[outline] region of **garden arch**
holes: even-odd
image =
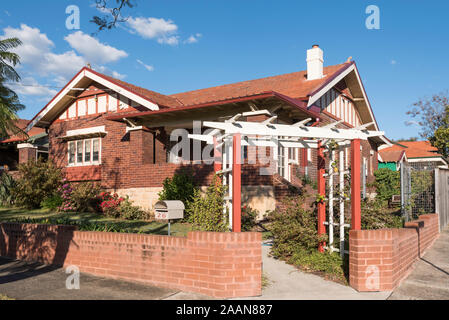
[[[353,230],[361,230],[361,181],[360,177],[361,153],[361,140],[367,140],[372,137],[385,135],[383,131],[370,131],[365,129],[373,123],[365,124],[357,128],[345,129],[336,128],[342,121],[335,122],[322,127],[311,127],[306,125],[311,119],[306,119],[294,124],[272,124],[278,118],[267,110],[259,110],[237,114],[224,122],[203,121],[203,126],[214,129],[207,134],[188,134],[189,138],[202,141],[214,146],[214,172],[223,174],[223,184],[229,187],[229,196],[225,198],[229,211],[230,226],[233,232],[241,232],[241,146],[273,147],[273,157],[277,160],[277,146],[292,148],[311,148],[316,150],[318,162],[317,167],[317,181],[318,193],[324,200],[318,203],[318,235],[326,234],[326,225],[340,226],[340,238],[344,240],[344,228],[349,226]],[[342,157],[344,148],[351,147],[351,225],[344,224],[344,201],[340,195],[340,220],[337,224],[333,220],[333,192],[329,193],[329,221],[326,221],[326,214],[325,161],[324,157],[325,149],[331,144],[338,144],[339,150],[340,167],[339,169],[340,189],[343,185],[344,175],[350,173],[344,171]],[[324,243],[320,245],[319,250],[324,251],[325,247],[332,251],[338,251],[344,256],[344,241],[340,240],[340,248],[333,248],[333,228],[329,228],[329,247]],[[240,117],[267,115],[268,119],[262,122],[255,122],[237,121]],[[333,152],[330,152],[329,171],[329,188],[332,192],[334,173],[332,167],[334,163]]]

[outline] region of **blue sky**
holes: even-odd
[[[95,37],[90,36],[97,29],[89,20],[98,13],[93,0],[74,1],[35,1],[15,0],[2,5],[0,12],[0,37],[21,36],[25,44],[21,50],[23,63],[18,69],[26,86],[15,87],[27,108],[18,115],[30,119],[51,99],[52,95],[86,63],[90,62],[96,70],[110,74],[132,83],[158,92],[167,94],[302,70],[306,67],[306,50],[317,42],[324,51],[326,65],[342,63],[351,55],[356,62],[380,127],[392,139],[418,136],[419,127],[404,125],[410,118],[405,114],[409,106],[420,98],[448,90],[449,65],[447,61],[449,50],[449,1],[410,1],[404,0],[372,1],[352,0],[340,1],[318,0],[313,1],[221,0],[135,0],[138,6],[125,12],[131,18],[115,30],[99,32]],[[65,8],[70,5],[78,5],[81,18],[80,30],[67,30]],[[380,10],[380,30],[368,30],[364,23],[368,16],[365,12],[367,5],[377,5]]]

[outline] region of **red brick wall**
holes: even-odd
[[[437,238],[439,233],[438,218],[437,214],[420,215],[420,219],[406,224],[405,228],[399,229],[365,230],[351,230],[349,235],[350,253],[350,285],[358,291],[387,291],[392,290],[397,287],[402,279],[407,276],[411,269],[412,265],[420,256],[433,242]]]
[[[31,160],[34,161],[37,159],[37,149],[35,148],[22,148],[18,150],[19,154],[19,163],[26,163]]]
[[[0,255],[27,261],[35,261],[62,266],[75,265],[79,267],[80,271],[100,276],[141,282],[147,284],[194,292],[221,298],[257,296],[261,294],[262,261],[261,242],[261,233],[240,233],[190,232],[187,237],[174,237],[154,235],[129,234],[98,232],[81,232],[70,226],[60,226],[6,223],[1,223],[0,228]]]

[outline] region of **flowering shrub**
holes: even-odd
[[[62,181],[62,185],[58,188],[58,192],[61,196],[62,200],[63,201],[61,206],[59,208],[58,206],[58,211],[64,212],[68,212],[76,210],[72,202],[71,197],[72,189],[70,185],[65,178]]]
[[[109,192],[104,192],[100,193],[100,206],[102,211],[106,216],[115,217],[119,217],[120,215],[120,204],[125,200],[123,197],[119,197],[117,193],[114,193],[113,195]]]
[[[89,182],[87,183],[82,183],[71,185],[63,178],[62,184],[58,191],[62,199],[62,205],[58,209],[59,211],[66,212],[71,212],[76,211],[80,212],[97,211],[98,209],[98,194],[100,190],[99,186]]]

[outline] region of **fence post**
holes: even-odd
[[[360,139],[355,139],[351,141],[351,205],[351,230],[361,230],[361,175],[360,168],[361,170],[360,151]]]
[[[325,170],[324,146],[322,146],[322,142],[318,140],[317,153],[317,188],[318,193],[321,197],[325,198],[325,176],[324,178]],[[325,222],[326,210],[326,205],[324,199],[322,201],[318,202],[317,206],[318,216],[318,235],[322,235],[326,233],[324,222]],[[319,243],[319,251],[322,252],[324,251],[325,242]]]
[[[241,232],[241,165],[242,161],[241,156],[241,135],[242,134],[238,133],[233,136],[233,162],[232,173],[233,177],[232,190],[232,232]]]

